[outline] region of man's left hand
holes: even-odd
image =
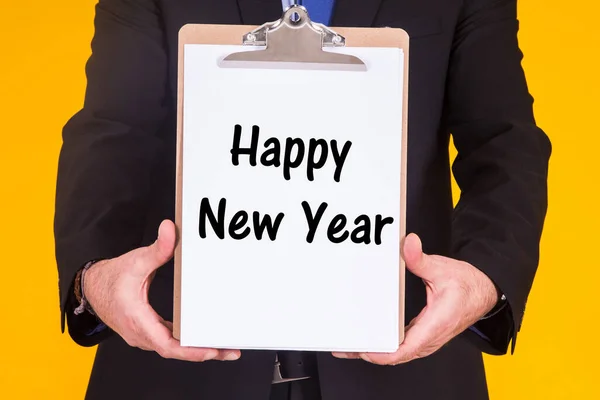
[[[395,353],[332,353],[339,358],[359,358],[372,363],[382,365],[395,365],[431,355],[456,336],[472,325],[489,312],[498,301],[498,293],[494,284],[483,272],[468,263],[445,257],[423,253],[421,242],[417,235],[411,234],[405,238],[402,248],[402,254],[408,270],[422,279],[426,287],[427,297],[427,305],[416,318],[414,318],[406,328],[405,338]]]

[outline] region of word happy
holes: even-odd
[[[335,164],[334,181],[339,182],[343,167],[351,147],[352,143],[347,140],[340,151],[336,140],[331,140],[329,144],[325,139],[309,139],[308,147],[301,138],[287,138],[283,146],[283,155],[281,142],[276,138],[269,138],[264,143],[265,150],[260,157],[260,163],[264,166],[282,167],[284,179],[291,180],[290,173],[292,169],[302,166],[306,152],[306,169],[308,181],[314,181],[314,171],[324,167],[328,159],[329,147],[331,147],[331,155]],[[240,147],[242,129],[240,125],[236,125],[234,129],[233,145],[231,151],[233,165],[238,166],[242,155],[247,155],[251,166],[257,166],[258,145],[260,130],[259,126],[253,126],[250,147],[244,148]]]

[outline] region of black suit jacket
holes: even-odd
[[[468,330],[432,356],[396,367],[382,367],[355,360],[338,360],[325,353],[318,355],[321,384],[325,400],[381,399],[487,399],[481,351],[503,355],[520,328],[527,299],[538,264],[539,241],[547,206],[547,170],[551,147],[547,136],[537,127],[521,63],[515,0],[337,0],[331,26],[401,27],[411,35],[407,211],[407,230],[421,235],[425,251],[468,261],[488,275],[507,297],[509,308],[476,326],[491,339],[485,342]],[[111,258],[154,241],[160,220],[174,218],[176,117],[177,34],[185,23],[260,24],[281,17],[281,0],[100,0],[96,10],[93,53],[86,67],[88,82],[84,108],[65,125],[58,173],[55,224],[56,252],[59,271],[62,312],[68,314],[70,336],[83,346],[100,343],[88,391],[88,398],[267,399],[272,373],[274,352],[244,351],[241,360],[232,363],[212,362],[196,364],[164,360],[155,354],[130,348],[116,335],[105,334],[86,336],[70,313],[72,284],[76,272],[89,260]],[[172,316],[173,269],[171,264],[159,270],[151,289],[150,302],[166,319]],[[406,284],[408,321],[426,305],[424,285],[409,273]],[[452,169],[462,193],[456,209],[452,206],[449,151],[450,134],[459,152]]]

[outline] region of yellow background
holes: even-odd
[[[29,0],[12,1],[2,0],[0,8],[0,126],[2,137],[0,148],[0,249],[0,399],[82,399],[95,350],[79,348],[65,335],[60,334],[56,270],[54,260],[52,225],[57,157],[61,142],[61,128],[68,118],[81,107],[85,84],[84,65],[90,50],[94,0],[37,1]],[[550,180],[550,205],[542,246],[542,258],[515,356],[486,357],[492,399],[600,399],[598,313],[600,308],[597,230],[599,225],[600,143],[598,99],[600,92],[600,30],[597,23],[600,13],[600,3],[594,0],[566,2],[555,0],[530,0],[520,2],[521,44],[525,54],[524,64],[536,103],[535,109],[539,124],[550,136],[554,146]]]

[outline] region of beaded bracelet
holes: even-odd
[[[75,295],[80,305],[74,310],[74,315],[80,315],[86,311],[95,316],[96,314],[87,300],[85,296],[84,289],[84,283],[85,275],[87,271],[90,267],[96,263],[96,261],[90,261],[80,270],[79,270],[75,279],[75,283],[74,287],[75,291]]]

